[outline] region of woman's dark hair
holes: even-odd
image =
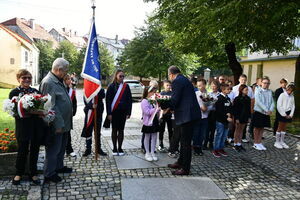
[[[243,95],[242,94],[242,91],[249,86],[246,86],[248,85],[243,84],[241,86],[240,84],[239,91],[239,96]]]
[[[283,78],[280,80],[281,85],[283,83],[288,83],[287,79]]]
[[[220,89],[220,85],[218,81],[219,80],[214,80],[210,83],[216,85],[218,89]]]
[[[150,86],[145,86],[143,93],[143,99],[147,98],[147,97],[149,93],[150,92],[154,92],[152,91],[157,90],[157,88],[156,87],[152,87],[150,91],[149,92]]]
[[[30,75],[32,78],[32,74],[27,70],[25,69],[21,69],[17,72],[16,77],[18,79],[19,79],[23,76],[26,75]]]
[[[122,72],[124,73],[125,72],[121,69],[117,69],[114,75],[114,77],[113,82],[116,83],[117,81],[117,75]]]

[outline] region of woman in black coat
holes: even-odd
[[[121,70],[117,70],[115,74],[113,83],[109,85],[106,95],[106,108],[108,121],[109,119],[112,124],[112,133],[113,151],[113,155],[119,155],[121,156],[125,154],[122,148],[122,144],[124,139],[124,129],[126,120],[130,118],[132,106],[132,99],[131,92],[129,86],[125,83],[123,83],[124,77],[124,72]],[[123,86],[121,91],[120,86]],[[118,143],[118,149],[117,146],[117,141]]]
[[[13,185],[19,185],[22,177],[24,175],[28,152],[29,154],[29,172],[30,170],[29,180],[34,184],[39,185],[40,181],[37,176],[37,163],[39,152],[40,145],[43,135],[43,121],[38,115],[26,114],[24,118],[21,118],[18,116],[15,117],[15,130],[18,147],[18,152],[16,162],[16,174],[12,181]],[[10,92],[9,97],[11,99],[16,96],[33,93],[39,93],[39,91],[35,89],[30,87],[32,80],[32,76],[30,72],[24,69],[20,69],[17,74],[17,79],[20,84],[20,86],[14,89]]]
[[[251,100],[249,96],[248,95],[248,87],[244,84],[239,87],[239,96],[236,97],[233,102],[233,113],[235,121],[234,143],[234,148],[236,151],[245,150],[242,146],[241,143],[242,139],[243,131],[245,127],[249,121],[251,117]]]

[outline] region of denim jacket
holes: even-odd
[[[259,113],[265,114],[270,111],[273,111],[274,109],[274,102],[272,92],[271,90],[267,89],[260,88],[259,90],[255,90],[255,100],[254,111],[261,112]]]

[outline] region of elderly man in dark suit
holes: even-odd
[[[170,106],[173,111],[174,109],[175,121],[176,125],[178,125],[180,130],[180,156],[177,162],[168,165],[169,168],[178,169],[171,174],[178,175],[187,175],[190,173],[191,157],[192,157],[191,150],[191,143],[193,135],[193,131],[194,125],[196,121],[201,119],[201,113],[200,108],[195,95],[194,88],[192,84],[186,77],[182,75],[179,68],[175,66],[171,66],[168,70],[168,74],[169,78],[172,82],[172,93]]]
[[[67,137],[67,132],[71,130],[72,126],[72,103],[63,81],[64,76],[67,74],[68,70],[69,62],[62,58],[58,58],[53,62],[52,69],[42,81],[40,87],[40,91],[44,94],[50,94],[51,96],[52,109],[55,111],[55,118],[51,126],[51,130],[49,134],[49,140],[46,146],[46,153],[44,169],[45,183],[50,181],[56,183],[62,180],[58,175],[58,173],[72,173],[72,168],[65,167],[63,161],[66,147]]]

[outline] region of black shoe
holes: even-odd
[[[12,184],[15,185],[20,185],[21,179],[21,178],[18,180],[13,179],[15,178],[15,176],[12,180]]]
[[[240,152],[240,146],[235,145],[236,146],[231,147],[237,152]]]
[[[87,149],[86,149],[83,155],[83,157],[86,157],[91,154],[91,150]]]
[[[98,152],[99,155],[103,156],[107,156],[107,153],[106,153],[100,148]]]
[[[32,177],[29,177],[29,181],[33,183],[35,185],[40,185],[41,183],[42,182],[38,179],[35,180],[31,178],[34,176],[30,176]]]
[[[47,183],[48,182],[52,182],[57,183],[63,180],[62,179],[61,177],[60,177],[56,174],[53,175],[49,177],[45,177],[45,182]]]
[[[55,171],[58,173],[72,173],[73,170],[71,169],[73,168],[69,168],[65,166],[62,168]]]

